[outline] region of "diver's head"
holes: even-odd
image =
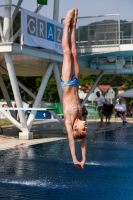
[[[76,124],[75,122],[73,129],[74,129],[73,135],[74,133],[74,138],[77,139],[82,139],[86,137],[87,124],[86,121],[82,121],[80,119],[76,120]]]

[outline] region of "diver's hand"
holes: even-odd
[[[74,165],[78,168],[83,168],[81,166],[81,162],[77,161],[74,161]]]
[[[82,160],[80,163],[82,169],[84,169],[85,161],[86,160]]]

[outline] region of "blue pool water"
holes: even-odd
[[[87,142],[88,145],[87,150],[87,161],[84,169],[77,169],[72,163],[67,140],[63,140],[59,141],[36,145],[28,147],[14,149],[0,152],[0,199],[15,200],[35,200],[42,200],[40,199],[49,200],[74,200],[72,199],[81,200],[118,200],[116,199],[125,200],[133,200],[133,128],[126,129],[118,130],[115,132],[109,132],[97,133],[88,135]],[[77,154],[79,158],[81,157],[79,149],[79,142],[76,142]]]

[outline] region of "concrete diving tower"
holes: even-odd
[[[23,106],[19,88],[20,87],[32,97],[34,98],[33,110],[31,112],[27,121],[25,118],[25,114],[24,110],[18,110],[20,122],[16,121],[16,116],[14,110],[10,110],[11,116],[6,111],[2,110],[0,111],[20,130],[19,137],[21,139],[32,139],[34,134],[30,132],[38,107],[40,103],[45,109],[48,106],[41,100],[49,79],[53,71],[56,81],[60,100],[62,103],[62,91],[60,83],[60,73],[62,66],[63,56],[60,51],[61,49],[61,41],[60,37],[62,32],[62,24],[57,24],[56,22],[52,22],[48,19],[43,20],[40,15],[38,15],[29,11],[29,14],[23,16],[32,16],[27,18],[31,23],[31,32],[24,36],[23,27],[23,22],[28,22],[22,17],[22,11],[27,12],[20,8],[20,6],[23,0],[19,0],[17,6],[12,5],[12,0],[5,0],[5,5],[1,6],[0,8],[3,9],[0,26],[1,41],[0,46],[0,83],[3,94],[8,105],[8,107],[12,107],[10,98],[3,80],[1,74],[5,74],[9,75],[16,104],[18,108],[22,108]],[[132,73],[132,59],[133,53],[132,34],[128,37],[124,35],[124,32],[120,31],[120,22],[119,15],[104,15],[102,16],[84,17],[78,18],[77,35],[77,48],[79,56],[79,62],[81,74],[99,74],[99,75],[92,88],[87,95],[83,102],[84,105],[88,97],[104,73]],[[30,76],[34,77],[39,76],[43,76],[42,83],[36,96],[25,86],[17,80],[16,76]],[[39,23],[41,32],[36,32],[37,35],[40,41],[45,38],[45,46],[48,41],[48,48],[42,47],[40,42],[40,46],[29,45],[26,40],[27,35],[31,35],[30,40],[32,44],[32,40],[35,36],[34,29],[35,22],[33,18],[37,18],[36,23]],[[21,18],[21,26],[16,30],[13,29],[13,22],[19,14]],[[52,38],[52,30],[56,30],[55,35],[52,39],[57,41],[50,41],[43,31],[47,31],[49,26],[50,33]],[[60,122],[64,123],[62,119],[52,111],[50,111]],[[103,20],[92,22],[90,19],[93,18],[101,19]],[[50,49],[49,44],[54,46],[55,49]],[[119,19],[111,19],[116,16]],[[43,29],[47,23],[47,29]],[[110,21],[104,18],[111,18]],[[85,18],[85,25],[82,23]],[[38,7],[38,11],[42,7]],[[49,25],[53,23],[53,25]]]

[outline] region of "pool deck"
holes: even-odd
[[[20,140],[18,136],[20,131],[15,127],[11,125],[2,127],[3,131],[3,133],[0,133],[0,150],[4,150],[14,148],[20,148],[25,147],[31,145],[48,142],[64,139],[67,139],[67,133],[65,128],[63,124],[62,124],[56,120],[45,120],[43,121],[35,122],[32,127],[31,131],[32,133],[33,131],[34,139],[30,140]],[[117,129],[124,128],[120,119],[111,119],[111,123],[110,124],[106,124],[105,122],[102,124],[99,123],[99,120],[89,120],[88,123],[88,127],[87,134],[91,133],[95,133],[108,131]],[[128,119],[129,124],[127,125],[128,127],[133,125],[133,120]]]

